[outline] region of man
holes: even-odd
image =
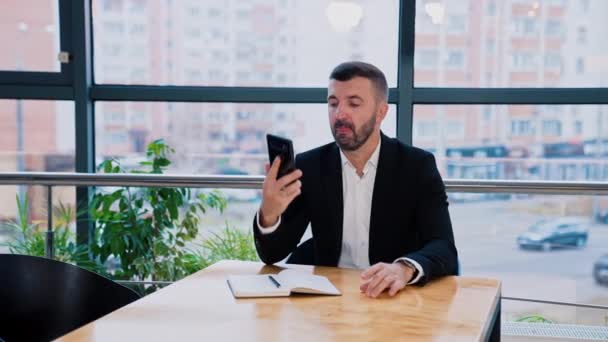
[[[391,297],[408,284],[424,285],[429,279],[457,273],[457,256],[448,209],[447,196],[432,154],[404,144],[383,134],[379,128],[388,111],[388,88],[384,74],[375,66],[360,62],[347,62],[337,66],[331,73],[328,88],[328,110],[330,127],[336,142],[299,154],[296,159],[296,170],[276,180],[281,159],[274,160],[267,170],[261,206],[253,223],[256,248],[262,261],[269,264],[282,260],[295,250],[309,223],[312,230],[312,259],[305,262],[311,264],[366,269],[361,275],[360,290],[370,297],[376,297],[387,289]]]

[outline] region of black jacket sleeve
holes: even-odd
[[[425,275],[418,280],[417,285],[423,285],[430,280],[445,275],[456,275],[458,267],[457,252],[455,244],[448,208],[447,196],[445,191],[445,187],[436,166],[434,156],[428,152],[423,158],[418,176],[420,189],[416,192],[420,194],[415,210],[416,225],[423,247],[417,251],[403,256],[419,262]]]

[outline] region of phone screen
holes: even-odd
[[[292,141],[289,139],[269,134],[266,135],[268,148],[269,157],[270,165],[278,155],[281,159],[281,164],[278,172],[277,179],[289,173],[295,169],[295,161]]]

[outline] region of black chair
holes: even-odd
[[[286,263],[292,264],[311,265],[315,265],[314,248],[314,243],[313,238],[311,238],[302,243],[298,246],[287,259]]]
[[[74,265],[39,257],[8,254],[0,254],[0,306],[0,339],[7,342],[18,341],[50,341],[105,315],[140,298],[136,292],[99,275]]]

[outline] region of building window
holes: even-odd
[[[416,52],[417,67],[426,68],[436,68],[438,65],[438,60],[439,58],[437,49],[423,49]]]
[[[576,61],[576,73],[580,75],[585,73],[585,62],[583,57],[578,57]]]
[[[545,67],[551,69],[559,69],[561,66],[561,55],[559,54],[547,52],[545,56]]]
[[[111,34],[122,34],[124,31],[124,25],[122,22],[112,21],[108,21],[103,24],[103,27],[104,33]]]
[[[127,142],[128,138],[127,133],[123,131],[119,131],[121,132],[109,132],[107,133],[105,141],[106,145],[119,145],[124,144]]]
[[[446,67],[453,68],[464,68],[464,52],[462,51],[448,51],[446,60],[445,65]]]
[[[536,35],[537,31],[536,19],[532,17],[515,17],[513,20],[513,30],[514,34],[519,35]]]
[[[577,135],[581,135],[583,130],[583,125],[582,121],[578,120],[577,119],[574,123],[574,134]]]
[[[486,11],[486,15],[491,16],[495,15],[496,11],[496,5],[495,1],[489,1],[487,4]]]
[[[561,35],[562,33],[562,26],[560,21],[554,20],[548,20],[546,23],[546,35],[556,37]]]
[[[543,135],[548,136],[561,136],[562,134],[562,125],[560,121],[558,120],[544,120],[542,125],[542,129]]]
[[[581,26],[581,27],[578,28],[577,33],[577,43],[580,44],[585,44],[587,41],[587,30],[586,28]]]
[[[416,124],[416,129],[414,133],[415,136],[422,138],[437,137],[438,133],[438,131],[437,122],[425,121],[421,121]]]
[[[530,136],[534,134],[534,128],[531,121],[529,120],[511,120],[511,135],[514,136]]]
[[[465,136],[465,131],[463,122],[451,120],[452,121],[447,121],[446,126],[446,136],[449,138],[464,138]]]
[[[514,52],[512,56],[512,65],[513,69],[518,70],[532,70],[537,67],[536,58],[535,54],[531,52]]]
[[[451,15],[449,16],[448,17],[448,23],[447,27],[448,33],[457,34],[465,33],[466,31],[466,19],[468,18],[463,15]]]

